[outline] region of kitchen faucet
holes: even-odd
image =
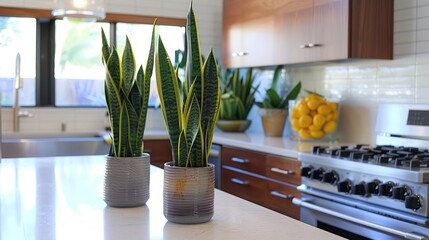
[[[13,132],[19,132],[19,119],[22,117],[32,117],[32,114],[28,112],[24,111],[20,111],[19,102],[19,91],[22,86],[22,80],[20,76],[20,54],[18,53],[16,57],[16,70],[14,86],[14,93],[13,114]]]

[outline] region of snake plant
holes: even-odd
[[[203,65],[201,56],[196,18],[191,4],[187,18],[186,30],[187,44],[187,58],[184,83],[182,84],[175,70],[165,49],[161,36],[158,39],[158,45],[156,49],[155,62],[157,89],[160,99],[161,109],[165,124],[169,135],[173,153],[173,165],[183,167],[204,167],[208,165],[208,158],[212,143],[214,133],[215,123],[218,115],[220,102],[220,85],[218,77],[218,69],[215,57],[211,50],[207,57]]]
[[[112,134],[112,141],[109,156],[120,157],[138,157],[142,155],[144,147],[143,144],[143,137],[147,113],[150,84],[154,62],[153,62],[155,47],[155,25],[154,25],[151,39],[151,43],[145,72],[141,64],[136,73],[136,64],[131,44],[127,36],[124,51],[121,59],[116,49],[109,46],[104,32],[102,29],[102,60],[106,69],[105,90],[105,96],[107,108],[109,115]]]
[[[279,82],[281,70],[282,70],[284,66],[280,65],[275,68],[272,84],[270,88],[266,90],[266,94],[262,102],[255,102],[256,105],[261,108],[270,109],[284,109],[288,108],[289,100],[295,100],[299,94],[301,90],[301,82],[298,83],[292,90],[288,92],[286,96],[282,97],[280,95],[277,91],[279,87]]]
[[[253,74],[253,69],[249,68],[246,73],[245,77],[240,77],[240,69],[236,69],[232,72],[232,76],[226,78],[222,92],[223,92],[222,97],[219,118],[221,120],[246,120],[251,109],[255,102],[255,95],[260,85],[254,86],[255,81],[255,77]]]

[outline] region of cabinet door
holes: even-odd
[[[275,61],[279,63],[299,63],[309,61],[311,51],[307,46],[312,36],[311,29],[313,10],[313,0],[293,0],[284,2],[286,3],[278,10],[278,14],[275,15],[276,19],[276,25],[275,27],[276,31],[275,44],[276,52]]]
[[[262,153],[237,148],[229,147],[224,146],[221,151],[222,159],[221,158],[222,165],[230,166],[238,169],[250,172],[261,175],[265,175],[265,163],[266,155]]]
[[[283,182],[291,183],[295,185],[301,185],[301,179],[300,170],[301,162],[296,160],[286,158],[272,155],[268,155],[266,162],[266,176]]]
[[[345,59],[349,57],[348,48],[348,28],[349,20],[348,18],[349,0],[315,0],[313,7],[313,27],[311,30],[313,34],[311,42],[314,46],[310,48],[311,52],[311,61],[318,61],[340,59]]]
[[[267,195],[265,203],[266,207],[294,218],[300,220],[300,208],[292,203],[292,198],[300,198],[300,192],[297,190],[295,185],[282,184],[269,181],[268,188],[266,192]]]
[[[169,140],[144,140],[144,152],[150,154],[150,160],[151,164],[161,168],[163,168],[164,164],[164,163],[172,161],[172,152],[171,145]]]

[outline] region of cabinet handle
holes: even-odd
[[[294,196],[290,194],[284,194],[277,191],[271,191],[270,193],[271,195],[286,199],[290,199],[294,198]]]
[[[245,159],[237,158],[238,157],[233,157],[232,156],[231,161],[238,163],[245,164],[249,163],[249,160]]]
[[[230,54],[234,57],[248,55],[248,53],[246,52],[233,52]]]
[[[309,48],[310,46],[306,44],[298,46],[303,49],[304,48]]]
[[[271,171],[274,172],[286,175],[291,175],[295,173],[293,170],[285,170],[278,168],[271,168]]]
[[[248,183],[248,181],[239,179],[237,178],[231,178],[231,182],[238,183],[236,184],[243,185],[247,185]]]
[[[309,43],[308,46],[310,48],[323,46],[321,44],[311,43]]]

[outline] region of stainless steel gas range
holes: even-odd
[[[292,201],[301,207],[301,220],[307,223],[351,239],[429,239],[429,109],[429,105],[389,104],[381,104],[379,107],[376,127],[377,137],[375,146],[360,144],[349,146],[314,146],[311,153],[299,153],[298,158],[302,163],[301,173],[302,177],[302,185],[297,188],[302,192],[301,199],[296,198]]]

